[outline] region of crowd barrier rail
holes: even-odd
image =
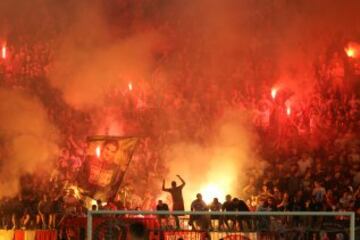
[[[127,233],[129,224],[133,222],[144,222],[149,231],[149,239],[170,240],[186,239],[196,240],[219,239],[235,239],[239,240],[252,239],[278,239],[280,234],[287,234],[291,232],[295,234],[306,231],[313,234],[331,233],[335,234],[340,232],[344,235],[344,239],[355,240],[355,212],[316,212],[312,211],[292,212],[274,212],[268,211],[246,212],[233,212],[181,211],[121,211],[99,210],[97,211],[89,211],[87,215],[86,234],[87,240],[110,239],[117,239],[124,240],[128,239]],[[194,223],[189,225],[190,221],[199,221],[199,219],[208,219],[210,223],[214,219],[218,220],[218,225],[216,229],[210,227],[194,229]],[[163,226],[161,219],[168,218],[174,218],[174,216],[180,216],[180,228],[174,228],[174,224],[169,228]],[[234,228],[224,229],[219,228],[219,219],[224,225],[224,221],[234,220]],[[237,222],[245,221],[247,225],[254,226],[249,229],[237,228]],[[300,226],[292,223],[296,220],[299,221],[302,218]],[[288,221],[291,220],[291,227],[283,223]],[[261,225],[265,223],[266,227],[262,230]],[[303,239],[314,239],[308,236]],[[290,239],[288,235],[284,239]],[[103,233],[99,236],[99,231]],[[269,237],[261,237],[265,235]],[[309,220],[308,222],[303,219]]]

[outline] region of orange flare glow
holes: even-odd
[[[275,99],[277,94],[277,89],[276,88],[272,88],[271,91],[271,95],[273,99]]]
[[[98,146],[96,148],[96,155],[99,159],[100,158],[101,152],[101,148],[102,147]]]
[[[351,42],[349,43],[348,43],[347,47],[344,48],[345,52],[349,58],[357,58],[359,57],[360,49],[360,44],[355,42]]]
[[[349,48],[345,49],[345,50],[348,57],[353,58],[355,57],[355,49],[351,48]]]
[[[6,59],[7,55],[7,49],[5,43],[2,47],[1,51],[1,55],[2,59]]]
[[[225,193],[223,189],[215,184],[210,184],[206,186],[199,192],[202,194],[205,203],[210,204],[213,200],[214,198],[223,199],[225,198]]]
[[[128,88],[130,92],[131,90],[132,92],[133,88],[131,81],[128,85]]]
[[[291,108],[289,105],[286,109],[286,112],[289,117],[291,114]]]

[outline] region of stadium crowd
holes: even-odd
[[[238,195],[245,200],[249,210],[290,211],[300,210],[329,211],[355,211],[360,214],[360,160],[358,132],[359,130],[360,102],[355,92],[347,92],[334,86],[321,86],[302,101],[298,100],[291,105],[291,112],[287,112],[287,103],[293,93],[279,90],[276,96],[271,97],[270,90],[257,99],[253,96],[244,96],[238,91],[222,99],[222,103],[236,109],[242,108],[251,112],[252,122],[262,140],[258,142],[260,147],[257,151],[261,154],[267,163],[266,167],[260,171],[250,169],[247,175],[248,182]],[[23,191],[16,197],[1,199],[2,227],[7,228],[31,227],[40,226],[54,228],[63,215],[69,211],[73,214],[83,215],[85,210],[78,196],[71,190],[63,191],[73,184],[77,171],[81,166],[85,143],[74,139],[78,131],[80,136],[87,132],[75,121],[71,121],[74,126],[61,124],[69,119],[81,119],[86,121],[87,115],[65,107],[66,106],[56,94],[55,97],[43,96],[54,102],[49,109],[49,115],[61,125],[65,139],[65,144],[57,162],[57,166],[52,175],[24,176],[21,182]],[[48,62],[49,50],[43,47],[31,47],[27,46],[17,51],[13,50],[15,64],[10,68],[6,62],[2,73],[3,85],[7,87],[38,88],[37,93],[51,92],[44,82],[34,82],[44,76]],[[140,169],[134,166],[134,171],[142,171],[146,181],[161,177],[159,171],[166,171],[166,167],[162,165],[155,147],[150,146],[153,140],[159,145],[165,145],[173,131],[162,131],[163,136],[151,136],[143,141],[136,158],[140,158],[148,167]],[[170,106],[188,111],[192,116],[197,116],[198,109],[203,103],[195,102],[186,108],[187,100],[174,96],[168,96],[160,107],[165,109]],[[139,116],[151,114],[156,118],[149,100],[146,109],[134,109]],[[127,204],[127,208],[138,208],[151,209],[151,203],[137,202],[131,205]],[[319,80],[333,82],[331,70],[319,73]],[[155,202],[150,193],[157,190],[152,188],[144,196],[150,196],[149,202]],[[183,131],[188,126],[192,126],[192,122],[187,122],[190,118],[185,118]],[[194,138],[203,137],[200,132],[207,132],[199,128]],[[213,86],[212,90],[214,95],[222,90]],[[233,211],[234,207],[221,207],[227,211]],[[118,208],[125,208],[124,204],[117,204]],[[141,116],[139,121],[149,121]],[[178,134],[184,134],[180,130]],[[225,202],[223,206],[229,205]]]
[[[188,82],[180,89],[184,78],[193,79],[206,76],[191,75],[187,54],[203,54],[178,50],[173,58],[165,56],[161,61],[161,65],[176,58],[178,68],[172,91],[166,91],[160,99],[154,99],[153,92],[136,95],[121,91],[108,96],[109,100],[120,98],[124,99],[113,111],[121,111],[124,124],[124,132],[140,127],[147,137],[143,139],[138,149],[124,187],[115,200],[111,199],[104,205],[99,201],[92,209],[155,209],[156,198],[161,191],[160,182],[168,170],[166,164],[161,157],[161,151],[181,138],[202,143],[208,138],[214,119],[221,117],[225,110],[242,110],[250,113],[252,126],[258,137],[255,151],[264,161],[265,167],[258,169],[250,169],[246,172],[247,182],[240,191],[227,196],[227,200],[223,204],[216,200],[209,205],[205,204],[199,195],[197,201],[191,206],[192,210],[233,211],[239,210],[258,211],[354,211],[360,218],[360,105],[359,92],[350,86],[360,80],[355,70],[347,67],[351,63],[343,51],[343,46],[325,58],[321,58],[314,68],[315,82],[306,96],[298,97],[294,91],[286,88],[278,88],[275,95],[271,95],[271,86],[260,87],[249,85],[245,88],[234,88],[229,92],[219,84],[209,84],[206,89],[194,88],[190,97]],[[57,90],[50,86],[46,78],[51,65],[53,45],[49,41],[31,44],[19,42],[13,45],[8,43],[9,58],[0,60],[0,79],[2,87],[25,90],[39,97],[46,107],[49,117],[61,131],[62,137],[62,149],[53,172],[47,173],[37,172],[33,174],[25,174],[20,181],[21,191],[17,196],[3,197],[0,202],[0,228],[57,228],[66,216],[85,216],[87,210],[84,202],[76,191],[76,177],[81,166],[86,145],[84,141],[89,129],[96,127],[92,120],[92,113],[79,111],[66,104]],[[232,73],[222,78],[237,80],[236,74]]]

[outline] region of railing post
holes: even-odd
[[[352,212],[350,214],[350,240],[355,240],[355,214],[356,213]]]
[[[92,211],[88,211],[87,216],[87,240],[92,240]]]

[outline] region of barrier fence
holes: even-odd
[[[342,239],[355,240],[355,212],[272,212],[268,211],[260,212],[200,212],[178,211],[115,211],[101,210],[99,211],[89,211],[87,215],[86,234],[88,240],[117,239],[124,240],[128,239],[128,234],[129,226],[135,222],[141,222],[147,227],[149,240],[175,240],[182,239],[186,240],[227,239],[236,239],[240,240],[253,239]]]

